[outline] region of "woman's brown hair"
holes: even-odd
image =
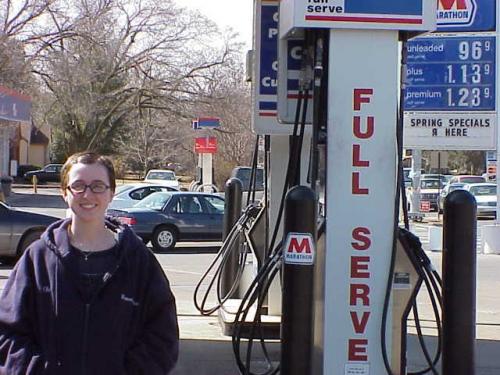
[[[67,159],[63,166],[61,170],[61,186],[62,190],[66,190],[69,177],[68,176],[72,166],[78,163],[87,164],[99,164],[105,167],[110,181],[110,190],[114,193],[116,185],[115,176],[115,172],[113,164],[110,158],[91,151],[83,151],[72,155]]]

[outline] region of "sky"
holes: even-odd
[[[244,42],[247,49],[251,49],[252,44],[253,22],[253,0],[174,0],[177,4],[187,8],[199,10],[204,15],[215,22],[222,28],[231,27],[240,34],[242,42]]]

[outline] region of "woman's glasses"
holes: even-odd
[[[103,193],[111,187],[105,184],[105,183],[101,181],[97,181],[93,182],[90,184],[86,184],[82,182],[77,181],[66,187],[69,190],[74,194],[81,194],[85,192],[88,187],[93,193],[99,194]]]

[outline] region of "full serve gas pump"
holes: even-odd
[[[323,299],[315,304],[315,326],[322,328],[313,333],[313,356],[311,374],[371,374],[402,373],[404,366],[401,362],[401,329],[397,329],[407,309],[408,302],[421,280],[409,257],[402,251],[393,259],[399,210],[397,174],[398,144],[397,134],[399,85],[398,68],[400,41],[409,32],[415,34],[435,29],[435,2],[426,0],[393,1],[389,0],[366,1],[346,0],[282,0],[280,4],[279,23],[279,36],[282,41],[302,33],[306,35],[317,35],[317,29],[329,29],[320,37],[325,52],[321,64],[323,81],[326,85],[325,105],[317,110],[326,112],[324,129],[326,177],[325,190],[325,250],[322,279],[314,288],[324,288],[318,293]],[[399,275],[390,288],[399,291],[388,298],[388,279],[392,280],[393,274]],[[321,124],[315,123],[312,132],[321,130]],[[318,49],[318,38],[313,36],[314,40]]]
[[[422,337],[415,300],[421,285],[425,284],[440,332],[441,280],[423,251],[419,240],[407,231],[399,228],[400,187],[402,183],[402,114],[398,101],[404,83],[405,65],[404,42],[410,37],[435,28],[436,4],[431,0],[256,0],[255,39],[260,45],[254,52],[253,87],[253,128],[257,134],[267,136],[266,167],[269,187],[264,204],[267,210],[266,247],[250,285],[237,287],[248,252],[240,250],[239,269],[233,285],[218,288],[218,305],[212,309],[199,309],[208,314],[220,309],[228,311],[228,303],[237,288],[241,292],[231,318],[234,354],[241,374],[328,375],[408,375],[406,361],[406,323],[409,312],[413,311],[417,336]],[[281,328],[281,350],[280,365],[272,360],[264,345],[265,333],[264,323],[268,323],[275,317]],[[261,346],[268,365],[264,371],[257,372],[250,366],[255,339]],[[473,249],[475,231],[459,229],[455,236],[463,246],[464,251]],[[437,374],[436,365],[440,354],[431,354],[420,340],[428,368],[416,372]],[[219,270],[223,271],[231,246],[239,241],[230,234],[221,251]],[[257,219],[260,215],[250,207],[237,222],[234,231]],[[473,374],[468,366],[454,369],[443,375],[468,374]],[[468,196],[463,196],[468,218],[475,218]],[[242,356],[242,338],[250,339]]]

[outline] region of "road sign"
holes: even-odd
[[[495,111],[495,85],[496,53],[495,38],[493,34],[486,35],[482,34],[444,36],[440,34],[435,37],[416,38],[407,43],[407,58],[408,58],[404,107],[406,111],[430,110],[441,111]]]
[[[215,117],[199,117],[197,120],[197,127],[200,128],[212,128],[219,127],[220,125],[220,119]]]
[[[212,154],[217,152],[217,139],[214,137],[197,137],[199,138],[195,138],[195,152],[198,153],[202,154],[204,153],[208,153]]]
[[[495,31],[495,0],[438,0],[437,15],[437,31],[489,31]]]

